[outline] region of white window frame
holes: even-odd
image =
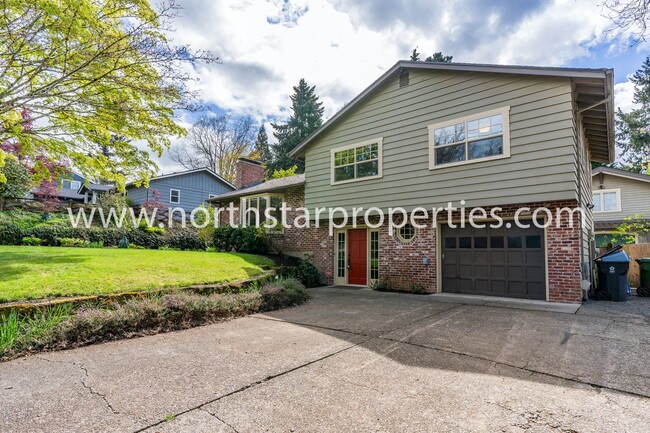
[[[376,138],[336,148],[330,150],[331,162],[330,161],[331,171],[331,185],[339,185],[354,182],[358,182],[381,178],[383,177],[383,137]],[[365,146],[377,143],[378,147],[378,175],[370,176],[339,181],[335,181],[335,154],[339,152]]]
[[[181,202],[181,191],[178,189],[171,189],[170,187],[169,202],[172,204],[180,204]],[[172,194],[174,191],[178,193],[178,199],[177,201],[173,201],[172,198]]]
[[[428,125],[429,145],[429,170],[439,169],[500,159],[508,158],[511,156],[510,151],[510,121],[509,116],[510,110],[510,106],[507,106],[499,108],[481,112],[447,121]],[[434,130],[461,123],[465,123],[465,132],[467,132],[467,122],[481,118],[502,114],[502,134],[487,136],[469,140],[466,133],[464,142],[465,146],[465,156],[467,159],[469,143],[475,141],[502,136],[503,145],[503,154],[473,159],[438,165],[435,162],[434,137]],[[461,141],[456,144],[461,144]]]
[[[69,189],[76,190],[78,191],[81,187],[81,182],[77,180],[67,179],[63,179],[61,183],[61,187],[63,188]],[[65,186],[65,182],[69,182],[69,186],[66,188]],[[76,189],[75,187],[74,185],[76,185]]]
[[[403,244],[409,244],[415,241],[418,235],[418,231],[416,227],[414,226],[409,222],[407,222],[404,226],[397,229],[396,228],[395,234],[398,240]],[[410,239],[406,239],[402,234],[402,230],[406,225],[410,225],[411,226],[413,231],[413,235]]]
[[[285,202],[285,198],[284,194],[266,193],[268,194],[260,194],[240,197],[240,208],[239,222],[242,227],[247,227],[246,220],[247,213],[246,210],[246,200],[254,199],[256,198],[265,197],[267,201],[267,209],[271,204],[271,198],[278,198],[281,200],[281,204]],[[282,226],[282,222],[280,218],[282,217],[281,213],[275,228],[271,228],[263,227],[271,233],[284,233],[284,227]],[[260,228],[266,223],[265,215],[261,213],[260,218]],[[281,212],[281,208],[278,208],[278,213]],[[258,203],[259,206],[259,200]]]
[[[612,213],[621,212],[622,208],[621,203],[621,191],[620,187],[615,189],[601,189],[592,191],[592,195],[599,195],[601,210],[599,211],[594,210],[594,214]],[[604,210],[604,193],[616,193],[616,206],[617,206],[616,210]]]

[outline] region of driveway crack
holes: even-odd
[[[222,423],[229,427],[233,432],[238,433],[240,433],[233,426],[221,418],[215,413],[213,413],[202,407],[201,407],[197,409],[206,413],[215,418]]]
[[[276,378],[284,376],[288,374],[312,365],[332,357],[363,344],[371,340],[375,339],[375,337],[370,337],[359,342],[316,359],[273,375],[267,376],[266,378],[250,383],[235,390],[222,395],[210,400],[204,402],[191,408],[181,411],[172,415],[173,419],[196,410],[204,410],[209,413],[211,413],[204,409],[207,405],[214,403],[223,399],[242,392],[272,380]],[[133,432],[134,433],[140,433],[167,422],[166,418],[146,426]],[[232,426],[229,427],[236,431]],[[218,418],[214,414],[210,414]],[[226,425],[229,425],[222,420]]]
[[[100,397],[113,414],[119,414],[120,412],[116,410],[108,400],[105,394],[103,394],[97,391],[90,385],[86,381],[90,376],[87,368],[83,364],[77,363],[73,361],[60,361],[48,359],[41,356],[35,356],[35,358],[48,362],[71,365],[80,369],[84,374],[84,378],[80,380],[81,385],[89,391],[91,395],[94,395]]]

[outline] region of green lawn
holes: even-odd
[[[0,302],[63,296],[99,294],[186,286],[196,284],[242,280],[263,272],[260,266],[272,266],[272,261],[266,258],[247,254],[184,251],[123,249],[111,248],[102,249],[12,246],[0,246]]]

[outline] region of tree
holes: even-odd
[[[606,31],[607,34],[616,38],[621,37],[632,40],[632,46],[646,40],[648,31],[648,22],[650,15],[650,1],[646,0],[605,0],[602,7],[606,10],[605,17],[610,20],[610,24]]]
[[[453,56],[446,56],[441,52],[437,52],[432,55],[425,58],[424,62],[436,63],[434,62],[443,63],[448,63],[452,62]],[[420,53],[418,52],[416,46],[412,51],[410,58],[411,61],[420,61]]]
[[[315,92],[315,86],[309,86],[305,80],[301,79],[298,85],[293,87],[294,94],[290,96],[292,104],[292,114],[286,124],[272,124],[274,135],[279,142],[272,146],[273,157],[267,167],[267,172],[272,173],[278,170],[291,168],[294,164],[298,166],[298,173],[304,173],[304,162],[291,158],[288,154],[313,132],[321,126],[324,109]]]
[[[3,0],[0,10],[0,143],[12,141],[20,145],[22,157],[42,155],[54,161],[67,160],[87,178],[110,179],[123,186],[127,176],[119,172],[117,164],[102,154],[105,147],[118,158],[120,167],[133,177],[146,180],[156,168],[147,151],[138,149],[130,140],[145,142],[150,150],[159,155],[169,146],[171,136],[182,136],[186,131],[174,122],[174,109],[194,109],[198,107],[196,94],[189,90],[192,67],[198,61],[211,62],[217,60],[208,52],[193,52],[188,46],[174,46],[168,37],[171,22],[181,9],[173,0],[162,0],[154,10],[146,0],[117,0]],[[34,122],[29,129],[20,113],[26,109]],[[113,141],[113,134],[119,134],[128,140]],[[0,150],[0,160],[5,157]]]
[[[272,173],[271,178],[274,179],[278,179],[288,177],[295,176],[298,168],[297,164],[287,169],[282,169],[276,170]]]
[[[650,55],[644,62],[641,68],[630,79],[634,85],[634,102],[640,106],[626,113],[619,109],[616,114],[616,145],[622,152],[622,160],[629,165],[632,171],[641,172],[650,172]]]
[[[262,124],[259,129],[255,143],[254,147],[254,151],[256,155],[258,160],[265,163],[269,162],[271,158],[271,153],[268,141],[268,136],[264,126],[264,124]]]
[[[0,168],[0,172],[5,180],[4,183],[0,183],[0,211],[3,210],[7,200],[12,199],[19,199],[24,198],[29,191],[30,187],[30,171],[20,163],[17,158],[12,155],[8,155],[4,161],[4,165]]]
[[[232,119],[228,114],[218,116],[203,116],[190,128],[185,145],[173,147],[170,152],[171,158],[188,169],[194,169],[208,167],[216,172],[228,181],[233,182],[235,178],[235,169],[237,159],[243,156],[247,156],[253,147],[253,139],[255,132],[255,127],[251,118],[242,118]]]
[[[425,60],[425,62],[433,62],[444,63],[448,63],[452,62],[453,56],[446,56],[441,53],[443,52],[437,52],[432,55],[433,56],[428,56]]]

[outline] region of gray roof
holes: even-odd
[[[615,168],[600,166],[602,167],[598,167],[592,171],[592,177],[593,177],[602,173],[605,174],[621,177],[633,179],[645,182],[650,182],[650,175],[646,174],[630,172],[625,170]]]
[[[587,137],[594,160],[601,162],[610,162],[614,160],[614,116],[613,69],[571,68],[522,66],[462,63],[433,63],[417,61],[398,61],[398,62],[297,146],[289,155],[293,157],[303,156],[305,148],[320,134],[358,103],[391,77],[403,68],[468,72],[500,73],[508,74],[558,77],[564,77],[573,79],[576,88],[575,91],[579,112],[585,111]]]
[[[218,202],[224,199],[236,198],[242,196],[259,194],[267,192],[283,191],[288,188],[305,184],[305,174],[300,174],[294,176],[277,179],[273,179],[250,187],[240,189],[220,195],[209,200],[212,202]]]
[[[115,189],[115,185],[111,184],[101,184],[89,183],[88,185],[82,184],[82,185],[79,191],[80,193],[84,191],[87,189],[91,191],[95,191],[102,192],[111,191]]]

